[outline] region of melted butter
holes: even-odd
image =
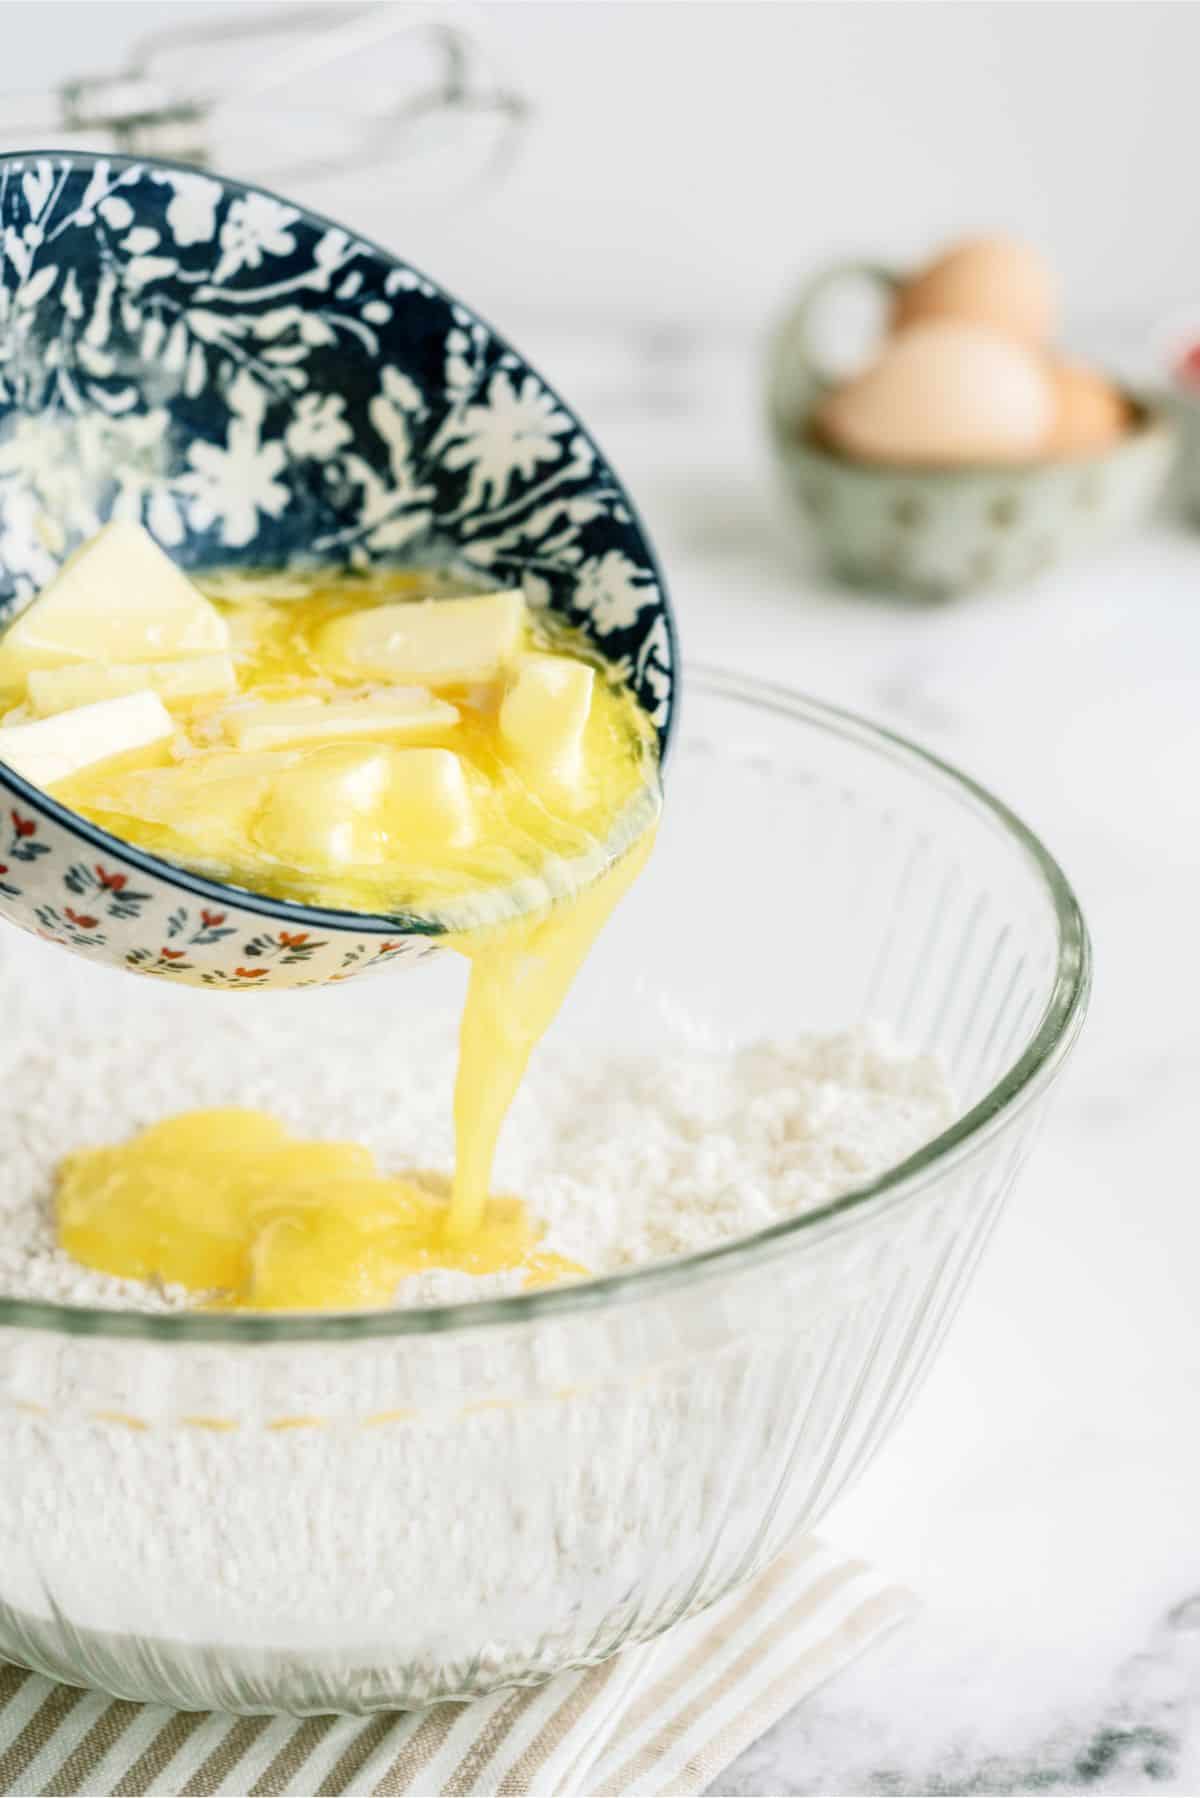
[[[368,1309],[388,1304],[399,1280],[433,1267],[453,1267],[475,1275],[523,1268],[528,1286],[544,1285],[585,1270],[537,1247],[539,1232],[526,1207],[517,1200],[491,1198],[467,1239],[449,1232],[446,1182],[437,1175],[388,1176],[377,1169],[369,1151],[357,1144],[297,1139],[267,1114],[246,1110],[188,1112],[143,1131],[126,1144],[72,1154],[60,1169],[57,1203],[59,1241],[78,1262],[124,1278],[177,1284],[206,1297],[210,1309]]]
[[[173,708],[180,729],[175,739],[93,766],[52,787],[53,796],[113,834],[169,859],[254,891],[324,908],[429,920],[441,913],[467,924],[498,914],[497,896],[555,871],[559,890],[570,890],[572,863],[587,870],[623,815],[645,825],[658,807],[653,729],[626,687],[603,670],[597,679],[583,747],[585,777],[579,803],[569,810],[549,806],[504,751],[497,726],[498,693],[492,685],[437,689],[460,713],[456,725],[397,738],[372,733],[370,744],[450,749],[463,761],[477,824],[474,841],[459,847],[423,841],[408,817],[380,813],[352,867],[336,867],[317,855],[282,855],[256,836],[257,820],[269,805],[271,784],[281,772],[314,773],[347,748],[326,743],[254,753],[231,750],[221,724],[226,705]],[[414,591],[415,576],[390,574],[369,579],[317,580],[286,602],[252,597],[260,581],[209,582],[206,589],[229,621],[239,685],[237,702],[360,694],[370,684],[337,680],[325,671],[314,645],[323,624],[361,606],[391,602]],[[579,643],[559,627],[534,619],[529,645],[578,654]]]
[[[120,1277],[182,1285],[216,1309],[344,1310],[388,1305],[400,1280],[435,1266],[479,1274],[519,1269],[531,1288],[585,1275],[586,1269],[539,1247],[540,1228],[523,1202],[490,1194],[490,1176],[500,1130],[534,1048],[549,1027],[602,926],[649,858],[658,801],[652,729],[627,690],[611,677],[597,680],[584,743],[584,793],[570,812],[553,811],[508,762],[499,743],[496,690],[438,689],[459,708],[459,724],[421,737],[422,745],[452,748],[469,766],[480,829],[471,847],[424,853],[402,829],[377,831],[377,858],[334,871],[266,855],[247,822],[281,757],[231,752],[205,708],[176,712],[181,734],[171,746],[132,753],[59,784],[55,796],[122,838],[255,890],[342,910],[430,915],[449,900],[474,899],[485,918],[495,894],[535,880],[558,892],[557,902],[444,938],[471,962],[454,1097],[456,1164],[452,1183],[434,1174],[385,1174],[362,1145],[294,1139],[269,1115],[243,1110],[188,1113],[151,1127],[124,1144],[76,1153],[62,1164],[56,1200],[59,1241],[77,1261]],[[229,617],[242,698],[291,698],[337,691],[311,647],[321,625],[348,608],[430,589],[427,577],[390,577],[372,582],[308,583],[285,603],[264,599],[251,587],[209,588]],[[623,817],[634,816],[633,845],[598,877],[592,877]],[[288,769],[316,768],[326,746],[284,752]],[[575,646],[536,628],[533,642],[569,654]]]
[[[551,1024],[603,924],[646,864],[654,837],[648,830],[622,860],[572,898],[543,914],[512,921],[491,933],[459,937],[452,944],[470,959],[471,969],[461,1028],[455,1096],[456,1163],[448,1232],[451,1242],[468,1242],[485,1216],[491,1168],[500,1130],[534,1048]]]

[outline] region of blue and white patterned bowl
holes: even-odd
[[[676,652],[668,600],[649,544],[625,492],[586,431],[543,379],[466,307],[393,255],[269,193],[172,164],[41,152],[0,160],[0,622],[20,608],[54,573],[63,556],[113,515],[139,518],[184,568],[447,562],[495,584],[522,584],[530,604],[551,608],[587,634],[627,675],[666,743],[676,686]],[[358,916],[275,901],[183,871],[88,824],[0,765],[0,916],[95,959],[173,980],[237,990],[315,984],[430,952],[437,931],[427,920]]]

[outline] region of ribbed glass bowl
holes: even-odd
[[[305,1712],[423,1705],[541,1679],[651,1635],[731,1590],[817,1520],[877,1450],[921,1382],[1029,1144],[1085,1008],[1090,957],[1080,912],[1057,866],[1010,812],[950,768],[854,718],[771,687],[693,670],[671,768],[662,840],[648,872],[605,935],[542,1054],[584,1056],[618,1044],[653,1050],[661,1017],[678,1008],[730,1043],[885,1020],[910,1044],[942,1055],[963,1103],[957,1123],[896,1170],[814,1213],[709,1253],[591,1284],[454,1309],[331,1317],[146,1316],[0,1301],[0,1654],[61,1679],[177,1706]],[[118,1021],[126,982],[92,971]],[[262,1000],[303,1010],[332,994]]]

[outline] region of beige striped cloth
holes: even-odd
[[[587,1671],[563,1674],[539,1688],[500,1692],[468,1704],[445,1703],[426,1712],[306,1718],[184,1713],[87,1694],[0,1662],[0,1792],[7,1794],[246,1795],[439,1794],[610,1798],[699,1793],[780,1716],[909,1613],[912,1601],[865,1566],[812,1538],[785,1554],[747,1587],[652,1642],[632,1648]]]

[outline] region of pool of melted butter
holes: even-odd
[[[378,1168],[369,1150],[353,1142],[294,1139],[272,1116],[253,1110],[228,1109],[189,1112],[149,1127],[125,1144],[75,1153],[61,1165],[57,1197],[59,1243],[79,1262],[128,1279],[175,1284],[208,1297],[208,1309],[348,1310],[386,1306],[403,1279],[440,1266],[480,1275],[517,1268],[530,1288],[583,1275],[583,1267],[539,1248],[537,1226],[527,1206],[517,1199],[491,1197],[466,1237],[447,1238],[449,1182],[434,1171],[391,1176]]]

